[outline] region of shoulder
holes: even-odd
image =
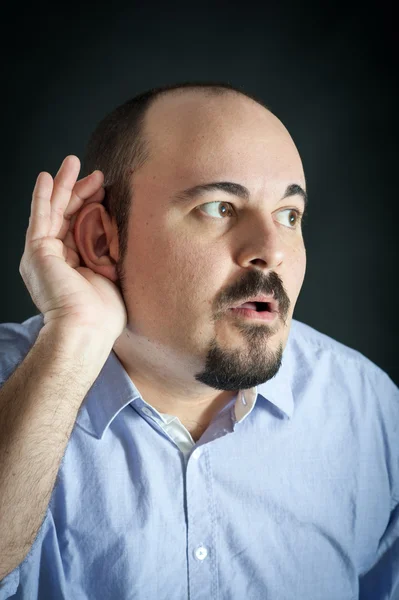
[[[41,313],[31,317],[20,323],[8,322],[0,323],[0,382],[4,382],[12,373],[15,369],[25,357],[35,342],[40,331],[43,326],[43,316]]]
[[[338,440],[342,430],[348,425],[350,429],[350,435],[347,439],[348,451],[355,439],[359,453],[367,452],[366,461],[372,464],[372,456],[379,458],[381,466],[385,462],[389,474],[391,495],[394,502],[399,502],[399,388],[384,370],[359,351],[344,344],[304,323],[293,320],[287,345],[288,353],[291,359],[293,388],[296,402],[299,406],[303,398],[311,398],[312,409],[316,412],[318,406],[322,412],[317,414],[326,429],[332,423]],[[317,421],[317,415],[312,417]]]
[[[376,390],[385,389],[397,397],[399,391],[396,385],[385,371],[361,352],[306,324],[293,318],[290,332],[288,344],[295,362],[303,365],[310,364],[314,370],[324,372],[334,377],[334,379],[340,378],[353,386],[370,387]]]
[[[367,361],[369,360],[360,352],[340,342],[336,339],[322,332],[303,322],[293,319],[292,320],[290,335],[290,341],[297,345],[307,349],[312,352],[318,351],[333,352],[348,359],[354,360]],[[369,363],[374,364],[370,360]]]

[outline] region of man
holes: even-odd
[[[299,154],[286,128],[262,103],[231,86],[190,83],[151,90],[117,108],[98,125],[87,148],[86,177],[77,182],[81,162],[74,155],[66,158],[54,180],[45,171],[39,175],[33,194],[30,220],[20,272],[40,314],[20,324],[3,324],[0,329],[1,351],[0,430],[1,532],[0,598],[203,599],[342,600],[399,598],[399,392],[387,374],[360,353],[292,318],[305,273],[306,257],[301,225],[307,201],[305,178]]]

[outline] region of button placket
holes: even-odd
[[[151,410],[146,407],[142,407],[141,409],[142,413],[149,417],[153,418],[153,414]]]
[[[212,475],[208,453],[209,449],[204,445],[193,450],[187,465],[186,477],[188,544],[188,560],[190,595],[198,600],[206,600],[217,597],[218,584],[214,543],[214,530],[216,526],[214,511],[214,502],[211,479]]]
[[[200,448],[196,448],[192,453],[192,458],[197,461],[200,457],[202,453],[202,450]]]
[[[194,556],[197,560],[202,561],[206,559],[208,555],[208,549],[202,544],[201,543],[194,551]]]

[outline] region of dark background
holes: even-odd
[[[396,298],[398,269],[397,173],[398,169],[397,138],[396,54],[397,42],[392,6],[384,2],[364,4],[297,1],[290,3],[243,3],[219,2],[147,4],[140,3],[75,6],[69,5],[30,8],[12,7],[7,20],[3,19],[2,170],[1,254],[3,268],[0,321],[21,322],[38,312],[18,273],[30,211],[31,194],[38,173],[44,169],[54,176],[66,154],[77,154],[81,159],[90,132],[106,113],[132,96],[151,87],[189,80],[226,81],[260,97],[288,128],[302,156],[309,192],[309,212],[304,228],[308,262],[306,278],[293,316],[362,353],[382,368],[399,385],[397,342],[399,327]]]

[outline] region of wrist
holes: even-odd
[[[112,350],[115,340],[108,334],[102,330],[96,329],[92,327],[82,326],[74,322],[70,323],[65,322],[61,324],[50,322],[42,327],[38,335],[51,347],[53,352],[61,357],[74,360],[80,364],[95,364],[99,361],[104,363]]]

